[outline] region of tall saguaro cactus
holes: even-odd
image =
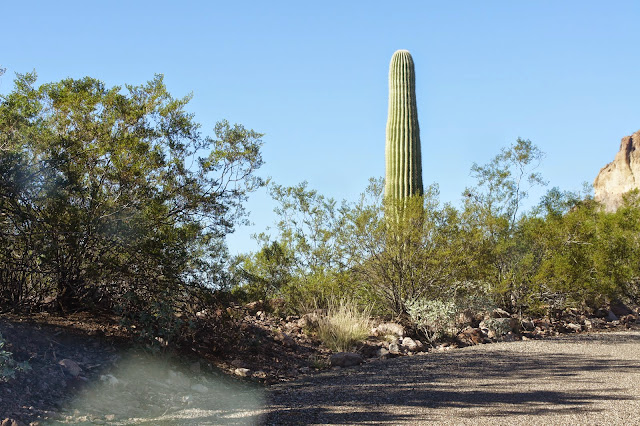
[[[416,195],[423,195],[421,152],[420,139],[415,90],[415,72],[413,60],[408,50],[398,50],[393,55],[390,63],[389,78],[389,99],[388,120],[386,130],[386,172],[385,197],[397,200]]]

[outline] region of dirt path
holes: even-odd
[[[638,387],[640,380],[640,331],[578,335],[540,340],[475,346],[458,350],[372,363],[356,368],[333,371],[291,383],[276,385],[271,388],[267,401],[271,408],[262,421],[267,424],[489,424],[592,424],[625,425],[640,424],[640,401]]]

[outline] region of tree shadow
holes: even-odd
[[[385,362],[376,361],[357,368],[329,372],[292,383],[273,386],[267,398],[272,409],[260,421],[266,424],[295,423],[295,418],[314,423],[347,423],[352,424],[378,422],[405,423],[432,421],[444,411],[454,413],[460,420],[473,418],[479,415],[491,418],[522,415],[558,415],[601,412],[601,401],[628,401],[637,399],[629,388],[612,380],[612,376],[640,372],[640,359],[618,359],[612,356],[605,358],[592,352],[593,345],[608,345],[612,347],[640,343],[640,335],[633,333],[601,333],[527,342],[520,342],[472,347],[454,351],[393,359]],[[577,345],[582,349],[578,351],[565,345]],[[543,344],[549,349],[542,350]]]
[[[20,322],[0,319],[0,332],[11,344],[9,348],[18,361],[29,360],[30,370],[18,373],[9,383],[0,383],[0,420],[9,417],[28,423],[34,421],[49,425],[66,424],[95,424],[100,422],[111,424],[255,424],[256,420],[250,420],[264,407],[262,387],[232,378],[211,366],[199,363],[196,371],[192,371],[192,360],[179,356],[170,357],[138,350],[125,342],[93,336],[72,326],[41,324],[29,321]],[[58,362],[64,358],[73,360],[83,369],[79,377],[71,377]],[[64,413],[60,417],[52,413]]]

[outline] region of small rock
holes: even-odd
[[[234,374],[239,376],[242,377],[246,377],[250,376],[251,372],[252,371],[247,368],[237,368],[234,370]]]
[[[399,337],[403,337],[405,332],[403,327],[399,324],[391,322],[382,323],[372,330],[374,336],[378,336],[393,335]]]
[[[110,422],[115,420],[116,419],[116,415],[114,414],[107,414],[109,415],[105,415],[105,419],[106,421],[110,421]]]
[[[572,323],[568,323],[566,326],[567,329],[572,331],[574,332],[578,332],[582,331],[582,326],[578,324]]]
[[[201,384],[194,384],[191,386],[191,390],[201,393],[206,393],[210,390],[207,387]]]
[[[360,354],[349,352],[340,352],[331,355],[329,359],[330,366],[344,367],[348,367],[358,365],[363,362],[363,358]]]
[[[377,350],[377,357],[384,359],[390,358],[389,357],[389,350],[383,347],[382,347]]]
[[[73,377],[75,377],[79,376],[82,372],[82,370],[76,362],[72,360],[68,359],[64,359],[58,362],[58,364],[62,366],[65,372]]]
[[[401,345],[406,348],[410,351],[412,351],[416,350],[418,346],[414,340],[409,337],[404,337],[402,341]]]
[[[394,342],[389,344],[389,354],[392,355],[396,356],[400,354],[400,349],[398,344]]]
[[[24,423],[21,422],[17,420],[10,418],[6,418],[2,421],[1,426],[24,426]]]
[[[591,319],[587,319],[584,321],[584,325],[587,330],[591,330],[600,328],[604,325],[604,321],[598,318],[589,318]]]
[[[296,346],[295,340],[289,335],[280,331],[278,331],[274,336],[274,340],[281,342],[284,346],[288,347],[292,347]]]
[[[510,330],[506,335],[502,336],[500,340],[504,342],[512,342],[520,340],[520,337],[512,332]]]
[[[267,378],[267,374],[263,371],[262,370],[258,370],[252,374],[252,377],[260,379],[265,379]]]

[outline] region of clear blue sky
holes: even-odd
[[[2,2],[0,12],[3,31],[0,40],[0,64],[8,70],[0,81],[0,93],[11,91],[14,72],[38,71],[40,83],[90,75],[110,85],[141,84],[161,72],[172,95],[195,94],[189,108],[208,133],[216,121],[225,118],[265,134],[263,155],[266,163],[261,172],[280,184],[292,185],[304,180],[327,196],[353,200],[366,186],[369,177],[383,176],[389,61],[395,49],[410,49],[416,66],[418,107],[421,128],[424,182],[439,182],[443,201],[459,202],[464,187],[470,185],[469,170],[473,162],[484,163],[519,136],[531,140],[548,154],[541,171],[553,186],[576,191],[584,181],[592,182],[601,167],[613,159],[622,137],[640,129],[640,31],[636,28],[640,15],[640,1],[460,1],[456,2],[404,1],[393,7],[389,1],[134,1],[61,1]],[[273,205],[264,193],[259,193],[248,204],[255,227],[240,229],[228,239],[232,253],[256,248],[248,236],[274,223]]]

